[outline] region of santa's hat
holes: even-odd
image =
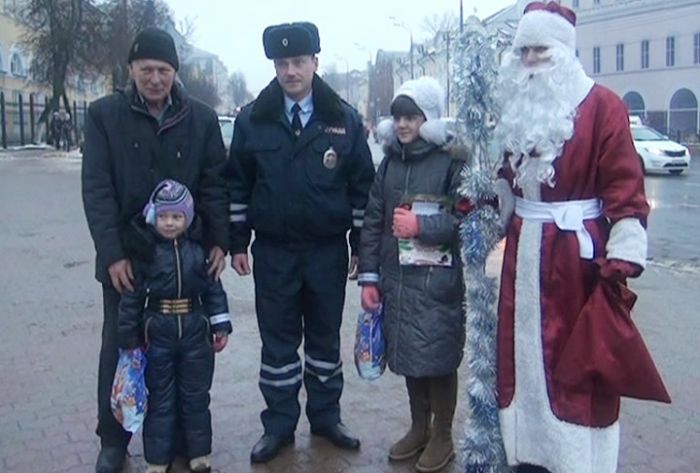
[[[519,23],[513,43],[513,47],[517,49],[528,46],[545,46],[549,47],[564,46],[574,52],[576,47],[576,37],[575,30],[576,16],[573,11],[553,1],[547,3],[541,2],[532,2],[525,7],[524,14]]]

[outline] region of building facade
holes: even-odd
[[[700,130],[699,102],[700,98],[700,0],[562,0],[563,4],[573,9],[577,15],[577,53],[586,72],[597,82],[610,88],[620,95],[628,106],[631,114],[638,115],[651,126],[679,141],[697,143]]]
[[[30,69],[32,54],[23,47],[22,42],[24,31],[21,16],[26,7],[27,0],[0,0],[0,92],[3,104],[0,113],[0,146],[21,145],[45,141],[47,135],[46,121],[39,122],[51,93],[50,87],[32,79]],[[106,77],[70,76],[66,80],[66,91],[74,109],[73,124],[74,129],[79,132],[84,121],[84,114],[88,103],[103,95],[111,88]]]

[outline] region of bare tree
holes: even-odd
[[[431,38],[435,38],[441,35],[443,32],[456,30],[459,25],[459,17],[453,13],[449,12],[444,12],[442,15],[434,14],[432,16],[423,18],[421,25],[424,31],[430,34]]]
[[[247,84],[245,76],[242,72],[236,71],[231,74],[229,78],[229,91],[234,108],[235,107],[241,106],[248,102],[253,97],[247,88]]]
[[[71,112],[69,100],[66,91],[66,80],[69,74],[78,74],[94,69],[88,60],[95,44],[87,25],[94,25],[98,20],[99,13],[88,0],[29,0],[22,19],[25,25],[25,32],[22,38],[23,46],[32,52],[31,74],[34,80],[51,86],[52,94],[48,111],[58,110],[62,98],[65,110]]]

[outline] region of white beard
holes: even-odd
[[[565,142],[573,136],[577,108],[592,87],[593,81],[586,76],[579,61],[567,48],[554,46],[550,48],[551,62],[536,68],[526,68],[522,63],[519,52],[511,50],[506,54],[499,72],[499,86],[497,94],[502,106],[502,113],[494,134],[505,152],[510,153],[510,164],[516,174],[515,184],[522,188],[525,184],[535,182],[555,186],[554,160],[561,155]]]

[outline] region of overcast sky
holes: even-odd
[[[415,42],[419,42],[427,36],[423,26],[423,19],[450,12],[459,17],[459,0],[338,0],[166,0],[172,9],[178,24],[187,18],[193,21],[195,29],[192,39],[193,45],[218,55],[230,72],[240,71],[245,74],[251,92],[256,93],[272,79],[274,71],[271,61],[265,58],[261,39],[264,28],[272,24],[296,21],[312,21],[318,26],[321,40],[320,69],[334,63],[338,71],[344,71],[346,67],[364,69],[370,54],[374,59],[377,49],[408,51],[410,43],[409,29],[395,26],[391,16],[406,24],[412,31]],[[463,0],[465,17],[475,12],[481,19],[515,2],[514,0]]]

